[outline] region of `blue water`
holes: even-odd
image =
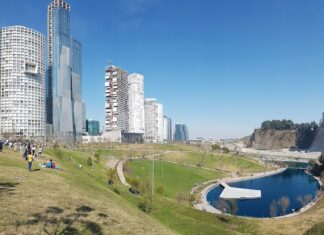
[[[237,200],[238,210],[236,214],[240,216],[259,217],[270,217],[270,206],[273,200],[278,201],[281,197],[285,196],[290,199],[290,205],[287,209],[285,214],[293,213],[293,210],[297,211],[302,207],[296,198],[299,196],[311,195],[314,199],[319,188],[319,184],[313,177],[307,174],[301,169],[294,169],[290,168],[281,173],[261,178],[237,182],[227,184],[233,187],[261,190],[262,197],[258,199]],[[216,205],[220,198],[219,197],[223,189],[220,185],[212,189],[207,195],[207,199],[210,204],[216,207]],[[277,216],[282,215],[280,208],[278,205],[277,212]]]

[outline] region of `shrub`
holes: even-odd
[[[93,166],[92,158],[90,157],[88,157],[87,161],[87,165],[91,167]]]
[[[211,149],[214,151],[219,151],[221,149],[220,145],[216,144],[212,144],[214,145],[211,145]]]
[[[224,153],[229,153],[230,152],[229,148],[225,147],[223,147],[222,150]]]
[[[100,160],[100,155],[97,151],[94,155],[95,158],[98,163]]]
[[[164,187],[163,186],[159,186],[157,189],[157,193],[161,195],[164,193]]]

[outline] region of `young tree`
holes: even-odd
[[[274,199],[270,205],[270,216],[272,217],[276,217],[277,213],[277,203]]]
[[[98,164],[100,160],[100,155],[97,151],[94,155],[94,156],[96,160]]]
[[[287,209],[290,205],[290,201],[288,197],[284,196],[282,197],[278,200],[278,204],[280,207],[282,215],[285,215]]]
[[[230,212],[231,213],[233,218],[232,223],[234,225],[235,216],[236,216],[238,209],[237,203],[236,200],[232,199],[231,199],[228,201]]]
[[[140,184],[140,190],[142,197],[143,201],[138,204],[139,208],[145,212],[145,213],[149,213],[152,210],[153,198],[151,187],[151,185],[149,181],[146,181]]]

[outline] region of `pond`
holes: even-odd
[[[236,215],[242,216],[257,217],[261,218],[266,217],[279,216],[292,213],[299,210],[302,206],[304,204],[315,198],[317,192],[320,186],[316,179],[306,173],[301,169],[288,168],[283,172],[273,175],[255,179],[246,180],[227,184],[233,187],[261,190],[262,195],[260,199],[256,199],[236,200],[237,206],[237,210]],[[228,213],[230,213],[229,201],[226,202],[219,197],[223,189],[222,186],[217,186],[210,190],[207,195],[207,200],[212,206]],[[279,203],[279,200],[283,197],[289,198],[289,203]],[[286,204],[287,209],[284,209],[284,204]],[[270,210],[271,204],[273,209]]]

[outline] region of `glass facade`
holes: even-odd
[[[97,121],[89,119],[90,120],[86,120],[86,131],[88,134],[88,135],[92,136],[96,136],[100,135],[100,125],[99,121]]]
[[[82,102],[82,63],[81,59],[82,53],[82,48],[81,43],[71,38],[70,31],[70,5],[61,0],[54,0],[48,7],[48,53],[47,110],[47,119],[48,127],[51,128],[52,135],[55,140],[69,144],[72,144],[81,139],[84,126],[84,105]]]
[[[175,126],[174,141],[183,142],[189,141],[189,137],[188,128],[186,125],[182,124],[176,124]]]

